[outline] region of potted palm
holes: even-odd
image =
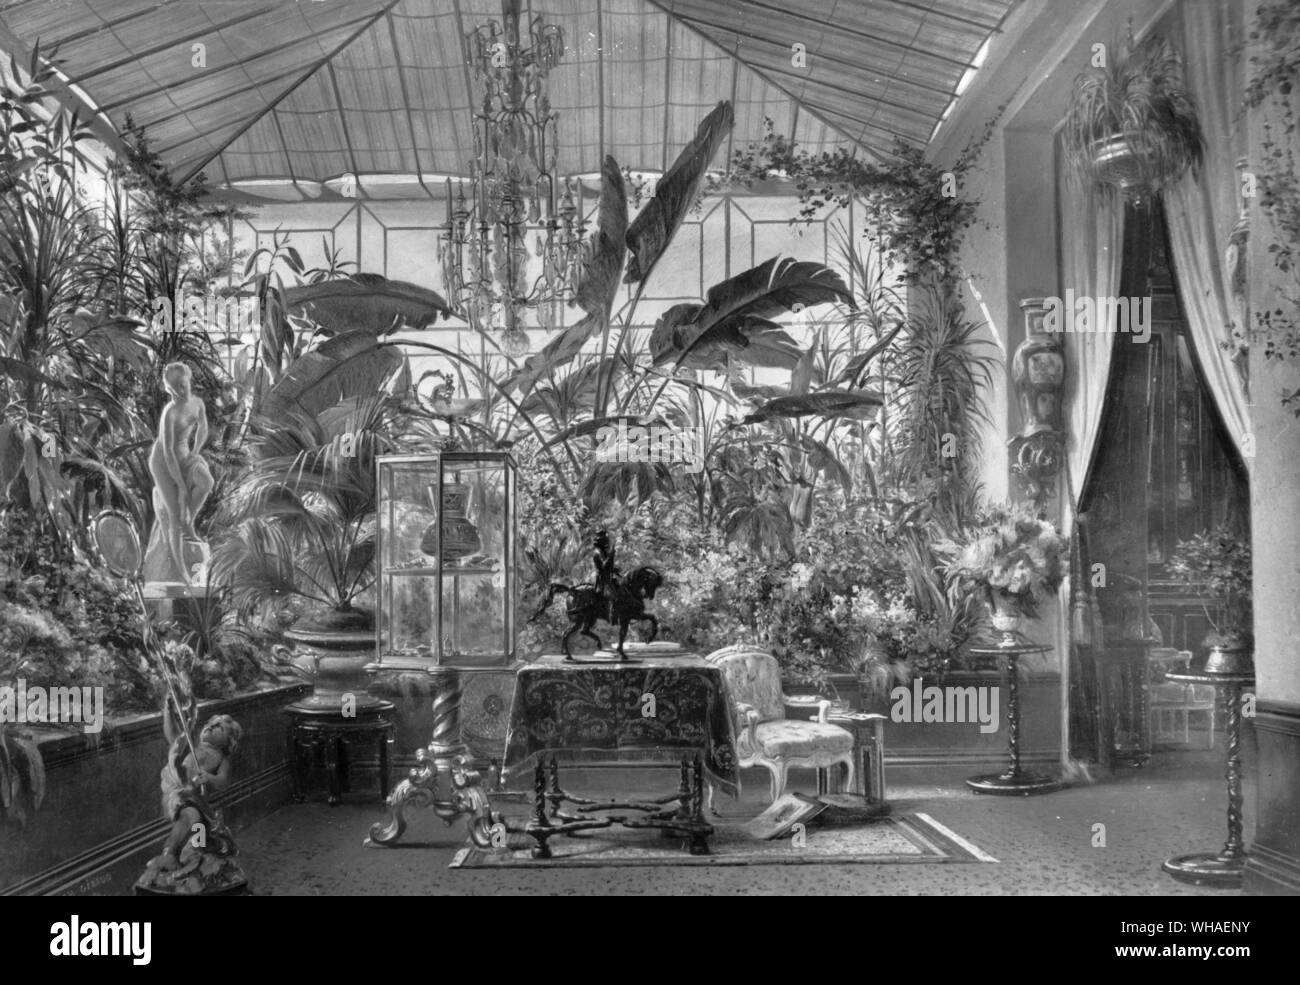
[[[1063,555],[1068,547],[1067,541],[1058,534],[1053,524],[1039,518],[1028,505],[1000,506],[989,513],[966,544],[959,548],[947,545],[952,559],[947,566],[947,576],[964,590],[982,595],[988,606],[992,624],[1005,646],[1015,643],[1023,617],[1035,617],[1037,603],[1057,590],[1064,573]]]
[[[1156,191],[1200,163],[1205,145],[1194,102],[1184,83],[1181,58],[1176,48],[1166,39],[1155,35],[1135,44],[1131,35],[1106,66],[1089,68],[1076,77],[1063,132],[1064,149],[1067,167],[1076,180],[1136,196],[1147,190]]]
[[[1214,620],[1207,606],[1205,614],[1214,628],[1204,641],[1209,649],[1204,668],[1209,673],[1249,673],[1253,668],[1252,645],[1252,583],[1251,548],[1248,539],[1225,527],[1220,527],[1179,542],[1168,566],[1169,572],[1185,584],[1204,592],[1219,603],[1219,620]]]
[[[292,412],[258,428],[250,444],[251,466],[229,509],[230,531],[214,550],[213,580],[226,586],[241,616],[288,617],[298,614],[283,636],[294,646],[297,668],[315,681],[315,693],[307,705],[338,708],[342,693],[354,693],[360,706],[366,701],[364,666],[374,656],[374,610],[365,604],[375,581],[375,456],[392,450],[392,400],[382,396],[349,399],[317,417]]]

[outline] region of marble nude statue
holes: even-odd
[[[145,561],[145,580],[151,582],[192,584],[196,568],[206,562],[206,550],[194,527],[195,520],[213,488],[213,477],[201,453],[208,436],[208,426],[203,401],[192,392],[192,371],[183,363],[170,363],[163,370],[164,384],[171,398],[162,411],[156,438],[150,453],[149,466],[154,483],[153,500],[155,520]]]

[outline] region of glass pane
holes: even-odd
[[[496,665],[504,662],[505,619],[504,598],[504,574],[498,565],[496,572],[477,574],[464,574],[445,579],[443,585],[444,624],[448,631],[443,640],[443,662],[460,666]]]
[[[513,567],[513,471],[510,462],[498,459],[475,460],[431,455],[410,460],[380,460],[381,598],[379,654],[381,660],[429,660],[451,665],[476,666],[502,665],[513,658],[513,578],[506,577]],[[437,497],[439,470],[442,476],[440,505]]]

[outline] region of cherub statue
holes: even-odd
[[[230,784],[231,759],[242,737],[242,727],[229,715],[214,715],[203,727],[192,744],[180,715],[175,714],[175,699],[169,696],[164,717],[164,731],[171,747],[160,775],[163,813],[173,824],[162,854],[150,861],[137,886],[147,892],[186,895],[230,892],[244,886],[246,881],[235,858],[235,843],[218,810],[212,807],[207,796],[225,790]]]
[[[198,552],[202,560],[203,546],[193,526],[213,487],[213,477],[200,452],[209,437],[204,403],[192,391],[192,372],[184,363],[172,362],[163,369],[163,380],[171,399],[164,407],[149,460],[149,468],[154,481],[153,502],[156,519],[145,561],[146,581],[193,583],[192,558],[187,558],[184,546],[186,542],[199,545]]]

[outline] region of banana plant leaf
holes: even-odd
[[[730,101],[721,101],[699,125],[695,136],[657,183],[654,196],[628,228],[626,239],[631,255],[624,279],[626,283],[636,283],[646,278],[672,239],[695,200],[707,169],[734,124],[734,112]]]
[[[678,304],[666,311],[651,334],[649,348],[654,364],[695,365],[688,361],[698,350],[705,354],[699,358],[711,364],[719,351],[743,352],[753,336],[781,330],[771,318],[786,312],[819,304],[838,301],[853,309],[856,305],[847,287],[836,272],[819,263],[774,257],[763,263],[710,288],[704,304]],[[786,368],[793,368],[799,357],[797,346]]]
[[[888,332],[870,347],[853,358],[835,380],[836,384],[847,384],[851,387],[856,387],[862,382],[861,377],[874,358],[887,348],[905,325],[901,320],[895,327]]]
[[[314,418],[345,399],[377,393],[403,365],[403,356],[394,344],[380,342],[373,333],[363,329],[348,332],[327,340],[316,349],[306,352],[292,363],[283,378],[270,390],[263,402],[262,415],[270,420],[285,419],[296,413]]]
[[[808,416],[842,417],[860,420],[870,420],[884,401],[880,394],[869,390],[823,390],[811,394],[783,396],[765,402],[742,420],[742,424],[758,423],[776,418],[792,418]]]
[[[543,377],[573,360],[602,323],[602,319],[593,315],[589,315],[576,324],[568,327],[558,336],[553,339],[539,352],[527,358],[523,366],[502,381],[502,389],[508,391],[516,387],[522,393],[526,393]]]
[[[544,447],[549,447],[572,439],[589,435],[597,435],[606,428],[617,429],[620,425],[628,429],[636,427],[647,428],[657,425],[666,426],[665,419],[658,417],[645,417],[626,415],[612,415],[583,421],[563,430],[548,441]]]
[[[731,389],[737,397],[759,403],[790,395],[786,387],[769,384],[750,384],[742,380],[737,379],[730,382]]]
[[[617,161],[607,154],[603,164],[597,229],[584,246],[584,256],[575,297],[576,304],[589,315],[609,316],[618,289],[625,258],[628,223],[627,197],[622,174]]]
[[[603,376],[614,382],[626,374],[626,366],[610,358],[589,362],[571,371],[553,387],[549,386],[539,387],[520,403],[521,411],[534,417],[545,414],[558,418],[593,409],[598,385]]]
[[[357,273],[347,277],[289,288],[284,293],[286,313],[313,321],[325,335],[337,335],[356,330],[364,330],[375,336],[385,336],[403,328],[425,329],[434,324],[441,315],[444,319],[453,314],[445,299],[434,291],[404,281],[390,280],[378,274]]]

